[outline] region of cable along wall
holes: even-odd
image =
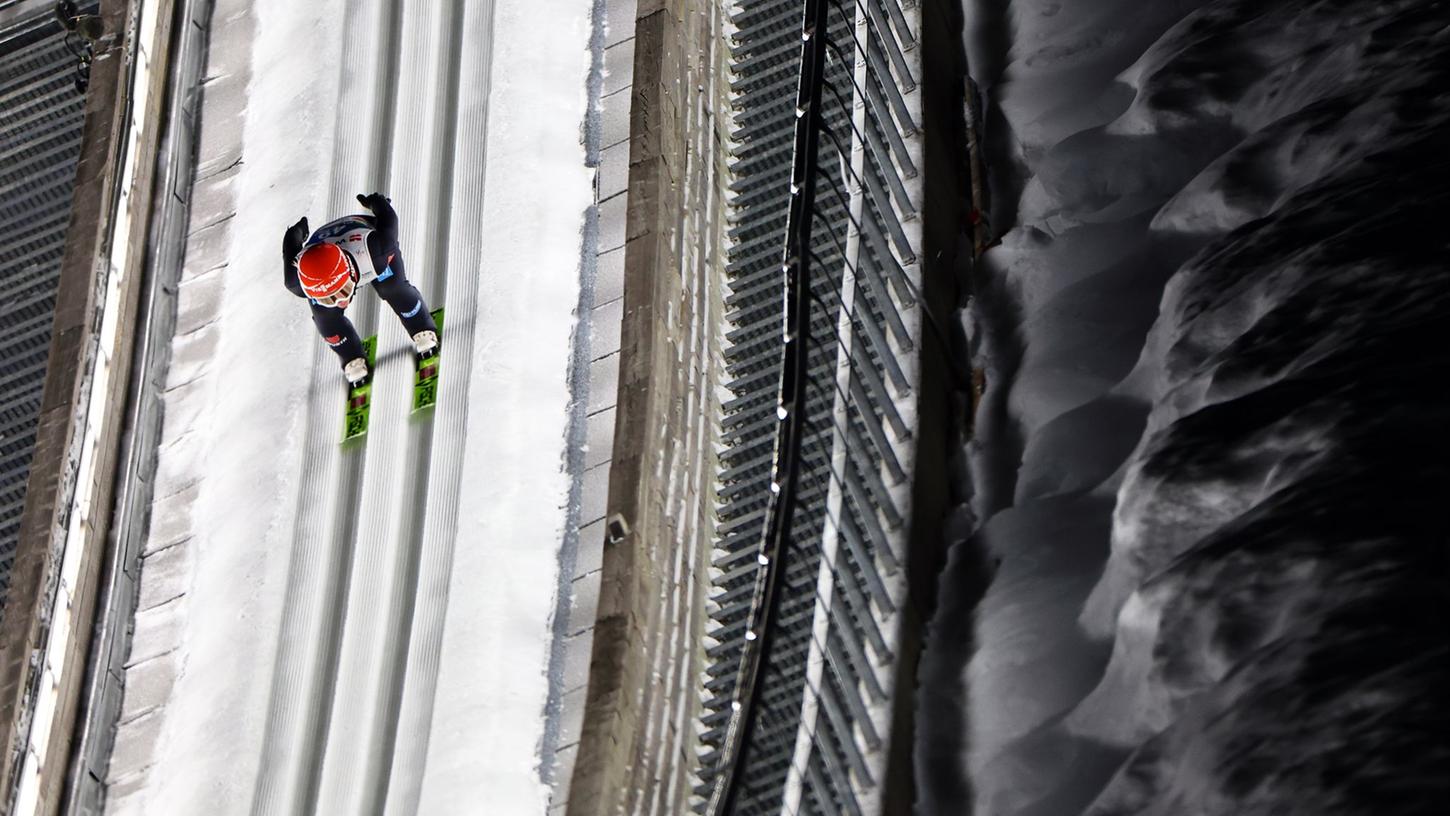
[[[860,814],[878,810],[894,681],[896,614],[905,592],[903,554],[913,458],[919,317],[920,178],[919,7],[910,0],[741,0],[731,17],[733,129],[724,353],[728,386],[719,477],[719,537],[714,548],[698,797],[700,812]],[[804,371],[782,411],[782,358],[791,335],[807,343]],[[804,307],[782,313],[782,290],[793,270],[803,270]],[[801,70],[818,18],[826,21],[822,70]],[[765,539],[775,514],[789,514],[783,550],[770,558]],[[794,442],[778,446],[777,433],[793,411],[802,412]],[[790,216],[793,197],[813,185],[814,199],[800,218]],[[819,147],[811,163],[797,123],[814,130]],[[790,457],[796,457],[795,484],[784,486]],[[819,99],[816,116],[799,100]]]

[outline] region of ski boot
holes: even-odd
[[[351,387],[356,387],[365,383],[370,375],[366,359],[359,357],[348,362],[344,367],[344,375]]]
[[[439,341],[436,332],[429,330],[425,330],[417,333],[412,336],[415,346],[417,360],[422,360],[437,355],[439,347]]]

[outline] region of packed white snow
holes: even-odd
[[[212,34],[212,55],[247,46],[251,71],[239,121],[203,121],[203,170],[209,145],[232,140],[242,165],[211,197],[197,196],[226,229],[193,236],[183,277],[147,556],[110,786],[109,813],[256,813],[265,776],[279,763],[322,763],[322,757],[263,756],[278,691],[279,652],[299,645],[281,643],[291,570],[307,560],[296,548],[323,548],[328,519],[300,518],[303,492],[329,489],[304,483],[310,411],[323,410],[328,446],[341,434],[342,380],[301,302],[281,287],[280,244],[283,228],[305,213],[315,226],[333,216],[336,144],[369,137],[362,109],[339,104],[354,76],[340,69],[345,47],[365,48],[378,32],[337,29],[370,13],[403,24],[405,44],[419,20],[452,20],[464,29],[416,36],[455,37],[464,51],[454,68],[492,76],[486,84],[456,79],[458,129],[452,180],[414,178],[408,154],[394,157],[391,182],[356,178],[358,194],[382,186],[400,212],[410,277],[434,304],[450,306],[443,333],[444,389],[457,388],[431,419],[408,419],[409,342],[385,305],[377,319],[381,360],[367,451],[337,461],[359,466],[392,447],[409,467],[367,476],[401,502],[418,495],[417,541],[437,537],[423,506],[448,505],[455,533],[422,558],[417,598],[404,604],[413,631],[390,670],[402,678],[401,710],[330,710],[331,723],[390,716],[415,719],[423,728],[422,744],[385,748],[415,754],[409,777],[360,795],[381,812],[432,812],[543,813],[549,797],[540,772],[554,594],[570,484],[564,469],[572,347],[584,215],[593,198],[580,132],[585,114],[592,4],[587,0],[499,0],[475,3],[260,0],[248,9],[221,2]],[[449,214],[448,293],[474,286],[469,298],[442,304],[443,248],[423,246],[422,212]],[[352,620],[388,601],[356,582],[372,566],[355,562],[337,637],[350,644]],[[413,459],[430,427],[433,464],[453,456],[463,468],[448,496]],[[445,75],[436,86],[398,87],[396,109],[433,111],[450,99]],[[426,125],[401,116],[387,124],[395,149]],[[219,264],[197,264],[206,234],[220,235]],[[360,530],[397,548],[412,539],[410,531]],[[441,572],[428,566],[433,553],[443,553]],[[341,675],[339,689],[368,679]]]
[[[1441,326],[1450,300],[1444,215],[1450,195],[1450,164],[1441,143],[1450,114],[1450,12],[1443,3],[1234,0],[1071,4],[1015,0],[1000,17],[995,4],[965,1],[973,65],[994,107],[987,120],[996,222],[1011,226],[987,258],[972,322],[988,386],[970,448],[977,532],[954,548],[923,674],[926,700],[967,696],[958,713],[923,708],[920,776],[926,812],[993,814],[1432,813],[1446,801],[1447,715],[1430,701],[1450,677],[1443,623],[1448,586],[1443,499],[1450,480],[1440,380],[1450,364]]]

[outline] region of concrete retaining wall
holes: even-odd
[[[612,465],[609,474],[605,542],[585,713],[567,809],[569,814],[687,813],[693,770],[708,549],[712,537],[719,343],[724,186],[721,112],[727,91],[722,12],[712,0],[639,0],[635,20],[623,272],[623,308]],[[601,207],[601,230],[611,213]]]

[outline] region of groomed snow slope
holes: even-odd
[[[556,573],[569,487],[563,468],[571,352],[584,216],[593,194],[579,134],[586,104],[591,4],[585,0],[331,0],[315,3],[266,0],[215,17],[212,50],[252,49],[237,172],[215,221],[227,224],[225,264],[198,270],[188,250],[142,589],[117,745],[109,813],[459,813],[487,800],[497,813],[542,813],[548,800],[539,769]],[[433,413],[410,417],[411,344],[385,303],[365,292],[348,311],[362,332],[380,334],[371,431],[365,445],[340,447],[343,393],[335,358],[314,333],[305,305],[280,286],[280,238],[285,226],[306,213],[314,225],[357,207],[354,194],[387,191],[400,215],[410,277],[434,306],[446,306],[440,400]],[[213,135],[230,124],[203,121]]]
[[[1449,586],[1443,501],[1450,484],[1442,376],[1450,367],[1443,334],[1450,293],[1446,219],[1450,166],[1442,143],[1450,115],[1450,12],[1443,3],[1361,1],[1012,2],[1010,15],[993,22],[970,0],[968,16],[991,28],[974,43],[978,66],[1008,48],[1004,73],[983,78],[999,110],[996,192],[1015,223],[986,257],[995,290],[983,293],[973,324],[990,386],[971,450],[979,532],[954,552],[925,675],[934,695],[964,689],[969,702],[954,726],[929,724],[923,779],[934,812],[953,813],[952,795],[972,795],[976,814],[1337,814],[1438,812],[1447,798],[1450,722],[1435,701],[1450,675],[1444,624]],[[997,567],[980,603],[971,591],[981,562]]]

